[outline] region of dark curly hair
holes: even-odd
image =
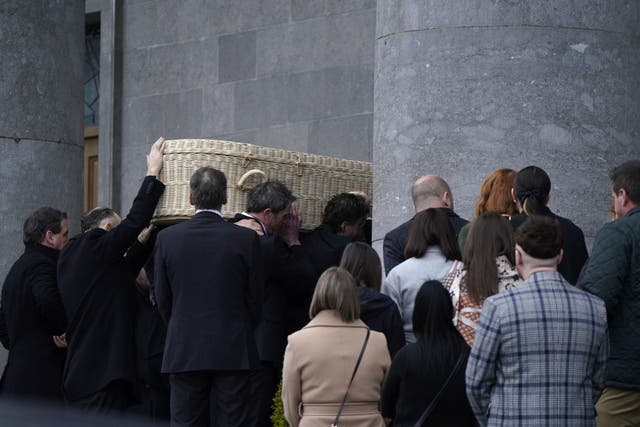
[[[562,229],[558,220],[548,217],[535,215],[529,217],[517,230],[515,234],[515,242],[529,255],[538,259],[550,259],[559,255],[563,245],[563,236]]]
[[[341,231],[342,223],[354,224],[361,220],[366,219],[369,211],[369,207],[363,197],[349,193],[341,193],[334,196],[330,199],[325,207],[323,215],[323,223],[331,227],[334,233]]]

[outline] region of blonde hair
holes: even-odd
[[[309,313],[310,318],[313,319],[320,311],[327,310],[336,310],[339,314],[342,320],[346,322],[352,322],[360,317],[360,310],[358,292],[354,277],[346,270],[339,267],[331,267],[322,274],[317,282],[310,306]]]

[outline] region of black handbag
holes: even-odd
[[[331,427],[338,427],[338,422],[342,412],[351,386],[359,366],[366,348],[369,338],[370,334],[370,330],[368,327],[365,339],[354,369],[349,383],[346,391],[339,408],[338,412],[334,421],[331,425]]]

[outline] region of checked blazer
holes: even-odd
[[[595,404],[604,386],[606,362],[608,355],[608,339],[606,315],[603,301],[570,285],[557,271],[535,272],[516,289],[490,297],[484,303],[474,344],[471,351],[466,372],[466,384],[469,401],[481,426],[595,426]]]

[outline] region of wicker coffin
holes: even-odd
[[[189,180],[194,171],[200,167],[207,165],[223,171],[227,177],[228,185],[228,202],[223,208],[223,216],[229,217],[246,209],[247,190],[267,179],[280,181],[287,185],[297,198],[303,217],[302,229],[309,230],[320,224],[324,207],[329,198],[338,193],[350,191],[363,191],[371,195],[372,185],[372,170],[371,163],[290,151],[237,142],[201,139],[182,139],[180,140],[167,140],[164,155],[164,165],[159,179],[165,183],[166,188],[154,215],[154,223],[168,224],[187,219],[193,215],[195,209],[189,203]]]

